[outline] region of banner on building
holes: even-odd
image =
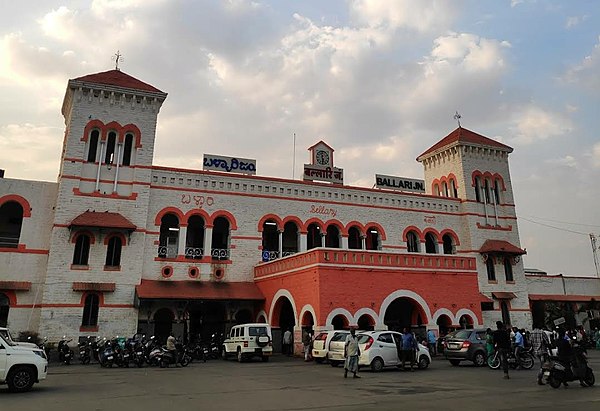
[[[375,174],[376,181],[375,186],[376,188],[391,189],[400,191],[404,191],[421,193],[425,193],[425,184],[424,180],[420,180],[401,177],[397,177],[384,175]]]
[[[216,155],[204,154],[203,163],[203,170],[208,170],[255,175],[256,173],[256,160],[252,159],[247,159],[236,157],[231,157]]]

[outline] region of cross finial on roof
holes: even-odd
[[[115,69],[118,70],[119,70],[119,62],[123,60],[123,55],[119,53],[121,52],[119,50],[112,56],[112,60],[115,61]]]
[[[458,126],[460,129],[461,125],[460,122],[461,116],[458,111],[456,111],[454,116],[453,118],[458,121]]]

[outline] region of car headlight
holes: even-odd
[[[38,355],[39,356],[44,359],[47,359],[46,356],[45,352],[40,350],[33,350],[34,354]]]

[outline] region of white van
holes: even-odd
[[[228,337],[223,343],[222,352],[223,360],[231,356],[235,355],[238,361],[241,362],[255,356],[260,357],[264,362],[268,361],[273,352],[271,328],[269,324],[263,323],[251,323],[247,324],[237,325],[232,328]]]
[[[36,347],[30,345],[22,345],[14,341],[7,328],[0,328],[0,384],[7,384],[11,392],[24,392],[30,390],[34,383],[38,382],[46,378],[47,372],[48,362],[44,351]]]

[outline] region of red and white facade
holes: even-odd
[[[58,183],[0,179],[0,239],[4,230],[6,240],[0,243],[0,293],[9,301],[6,319],[11,329],[36,331],[53,339],[63,335],[128,335],[137,332],[195,335],[224,330],[236,322],[269,321],[276,331],[291,326],[299,336],[302,326],[323,329],[356,325],[362,328],[413,327],[423,330],[465,326],[487,326],[502,317],[517,326],[531,326],[527,281],[524,274],[508,159],[511,148],[465,129],[457,129],[417,158],[424,166],[426,193],[422,194],[269,177],[156,166],[152,164],[157,117],[167,94],[117,70],[69,80],[62,110],[66,126]],[[333,167],[333,148],[328,155],[313,153],[313,162]],[[331,149],[324,143],[315,146]]]

